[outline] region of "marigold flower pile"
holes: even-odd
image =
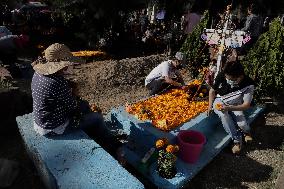
[[[169,131],[179,126],[180,124],[188,121],[199,114],[207,110],[208,106],[208,102],[204,100],[205,101],[193,101],[189,98],[195,94],[188,94],[186,89],[174,89],[166,93],[150,98],[144,101],[139,102],[131,105],[126,105],[126,111],[131,114],[135,115],[139,120],[151,120],[153,125],[159,129],[165,131]],[[188,84],[188,87],[201,85],[201,81],[196,80]]]
[[[105,56],[106,54],[105,52],[99,51],[79,51],[75,52],[72,52],[73,56],[80,57],[85,57],[100,56]]]

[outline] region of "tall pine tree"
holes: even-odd
[[[262,97],[274,97],[279,95],[284,94],[284,32],[284,26],[281,25],[280,18],[275,18],[270,25],[268,31],[262,34],[256,43],[248,53],[242,62],[244,66],[245,70],[256,82],[257,86],[255,92],[255,96],[258,100]]]
[[[193,77],[197,77],[199,69],[204,66],[207,66],[209,61],[209,54],[208,49],[205,45],[207,44],[201,39],[201,36],[205,28],[207,27],[209,19],[209,15],[208,11],[205,11],[203,17],[201,21],[187,37],[180,50],[181,52],[185,53],[188,64],[187,66],[189,67]]]

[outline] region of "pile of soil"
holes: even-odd
[[[151,70],[163,61],[168,58],[164,55],[150,55],[152,56],[133,58],[129,59],[115,60],[111,60],[99,61],[91,63],[84,64],[77,66],[74,70],[74,75],[70,78],[77,81],[79,85],[79,95],[84,99],[91,103],[95,103],[97,105],[106,113],[112,108],[121,105],[123,105],[127,102],[134,102],[141,99],[148,97],[148,92],[144,85],[145,77],[149,74]],[[188,81],[190,78],[190,74],[186,70],[182,70],[185,77],[185,81]]]

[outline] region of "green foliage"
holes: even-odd
[[[8,89],[14,86],[13,85],[11,78],[13,77],[9,74],[11,73],[6,69],[4,68],[2,64],[0,64],[0,89]]]
[[[203,18],[201,21],[187,37],[180,50],[182,52],[186,55],[186,58],[189,64],[190,69],[191,73],[192,71],[193,77],[197,77],[198,73],[198,71],[201,67],[206,66],[208,65],[209,57],[208,49],[209,48],[205,47],[205,42],[201,39],[201,35],[207,26],[209,19],[209,15],[208,11],[205,11]]]
[[[277,96],[283,94],[284,90],[284,43],[284,27],[282,26],[279,18],[275,18],[272,22],[267,32],[261,35],[257,42],[249,52],[242,62],[244,66],[246,72],[256,81],[257,85],[255,92],[255,96],[258,101],[262,97],[272,97]]]
[[[173,178],[176,174],[176,156],[173,154],[168,152],[164,149],[160,149],[158,155],[158,167],[157,165],[159,175],[164,178],[168,178],[166,179]]]
[[[1,79],[0,80],[0,89],[8,89],[13,87],[13,85],[11,81],[4,79],[5,80]]]
[[[54,18],[62,18],[65,27],[69,29],[70,33],[74,33],[75,36],[82,40],[87,42],[94,45],[99,38],[105,31],[105,29],[110,27],[116,20],[118,18],[119,4],[117,1],[111,0],[95,0],[97,1],[89,0],[76,0],[71,2],[68,0],[55,0],[53,1],[48,1],[48,3],[52,5],[56,10],[56,14],[54,14]]]

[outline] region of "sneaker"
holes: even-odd
[[[250,133],[244,133],[244,139],[246,143],[248,143],[252,141],[253,139]]]
[[[239,154],[241,150],[241,143],[237,142],[236,144],[235,142],[232,148],[232,153],[235,154]]]

